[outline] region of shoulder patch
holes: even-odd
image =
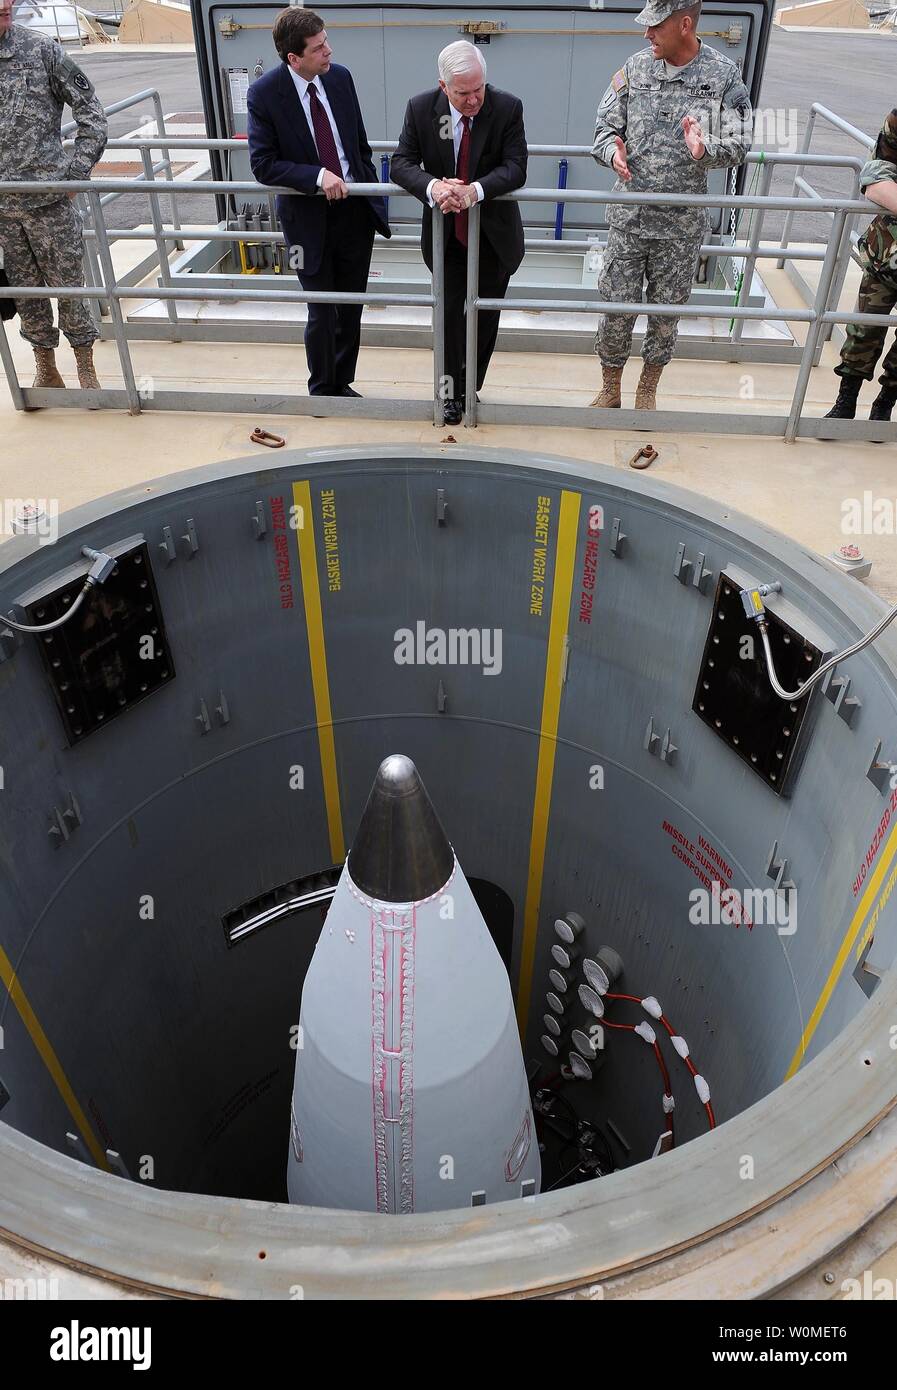
[[[613,76],[610,84],[614,91],[618,92],[628,85],[628,80],[624,70],[620,68]]]
[[[75,70],[72,74],[71,78],[73,85],[84,91],[92,91],[90,80],[79,70]]]

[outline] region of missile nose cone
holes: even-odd
[[[423,900],[436,892],[449,880],[454,864],[454,854],[414,764],[409,757],[397,754],[386,758],[380,765],[348,858],[348,870],[354,884],[369,897],[386,902],[402,903]]]

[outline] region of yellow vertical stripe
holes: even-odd
[[[336,864],[341,864],[345,858],[345,850],[337,771],[319,579],[315,542],[315,531],[309,482],[296,482],[293,486],[294,504],[302,509],[299,514],[300,524],[296,530],[319,743],[326,811],[332,860]]]
[[[897,827],[890,836],[880,862],[872,875],[856,909],[826,982],[783,1080],[789,1080],[799,1068],[812,1038],[834,991],[851,949],[872,907],[888,869],[897,851]]]
[[[57,1056],[27,998],[5,951],[0,946],[0,976],[20,1017],[78,1129],[98,1166],[107,1171],[111,1170],[105,1154],[76,1098]]]
[[[534,959],[541,899],[563,679],[563,666],[576,555],[577,533],[581,495],[564,490],[561,495],[555,554],[555,564],[547,649],[537,770],[533,808],[522,953],[517,998],[517,1015],[520,1032],[523,1037],[529,1013]]]

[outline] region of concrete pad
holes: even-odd
[[[654,448],[658,456],[649,466],[651,473],[665,473],[669,466],[679,464],[679,446],[666,435],[656,434],[646,431],[640,435],[642,442],[634,446],[629,438],[619,438],[614,440],[614,465],[622,469],[630,469],[630,461],[638,450],[649,445]]]
[[[257,453],[267,464],[273,453],[248,441],[252,428],[270,426],[296,448],[390,442],[433,444],[451,433],[459,443],[537,451],[615,466],[650,439],[663,456],[652,468],[662,472],[664,480],[717,499],[789,535],[823,556],[851,539],[874,561],[868,585],[888,599],[897,600],[897,549],[893,535],[852,536],[841,530],[847,503],[868,493],[897,503],[894,445],[827,443],[807,439],[788,446],[782,440],[725,434],[725,413],[742,413],[749,407],[786,409],[796,368],[766,364],[700,363],[679,359],[664,372],[659,406],[720,409],[720,435],[651,436],[641,431],[608,431],[504,425],[439,428],[423,422],[278,416],[274,422],[251,415],[146,412],[137,417],[110,411],[16,411],[0,385],[0,429],[4,442],[0,466],[0,498],[49,497],[63,509],[130,485],[203,464]],[[132,344],[135,374],[144,387],[305,393],[305,366],[302,346],[148,342]],[[591,357],[498,353],[494,359],[482,401],[586,405],[596,391],[599,367]],[[366,396],[430,398],[432,361],[425,351],[373,349],[362,350],[356,387]],[[831,402],[834,379],[828,366],[812,372],[808,408],[821,415]],[[99,343],[96,354],[100,379],[107,385],[122,384],[114,342]],[[23,383],[32,380],[29,346],[13,334],[10,339]],[[64,346],[57,357],[65,379],[76,385],[72,356]],[[624,377],[624,401],[634,389],[641,363],[632,361]],[[755,396],[741,400],[747,377]]]

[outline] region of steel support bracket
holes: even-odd
[[[621,530],[621,519],[615,516],[611,526],[609,547],[611,554],[618,558],[622,558],[622,548],[629,537]]]
[[[849,677],[837,676],[832,673],[824,689],[825,696],[833,704],[836,714],[851,727],[855,716],[862,706],[862,702],[858,697],[849,695],[851,681]]]
[[[882,795],[888,789],[894,775],[891,763],[887,761],[882,761],[882,741],[878,740],[871,761],[865,776],[874,784]]]

